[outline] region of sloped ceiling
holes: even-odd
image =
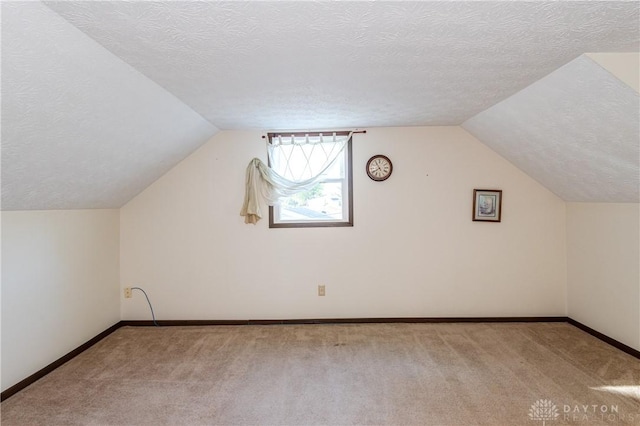
[[[587,53],[586,56],[600,65],[623,82],[635,90],[640,93],[640,52],[610,52],[606,53]]]
[[[640,202],[640,99],[637,92],[589,58],[583,55],[514,95],[464,122],[463,127],[487,145],[565,200],[571,201],[616,202]]]
[[[638,51],[638,2],[593,1],[577,2],[100,2],[55,1],[43,3],[3,3],[2,209],[119,207],[219,129],[288,129],[426,125],[458,125],[468,120],[464,126],[488,144],[489,124],[482,127],[480,114],[586,52]],[[533,142],[523,137],[518,142],[524,149]]]
[[[10,3],[4,2],[2,8],[2,210],[108,208],[120,207],[212,136],[218,129],[171,94],[107,51],[40,2]]]

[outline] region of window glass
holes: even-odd
[[[352,206],[351,139],[349,139],[333,164],[323,173],[312,188],[289,197],[281,198],[278,204],[269,209],[270,227],[308,227],[331,226],[352,226]],[[343,133],[335,137],[342,136],[343,140],[332,141],[331,132],[323,133],[323,143],[318,134],[302,135],[296,133],[295,137],[269,134],[270,142],[277,144],[270,148],[270,166],[279,174],[291,180],[300,181],[309,179],[326,167],[328,159],[333,159],[344,143],[344,139],[349,133]]]

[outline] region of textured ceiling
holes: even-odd
[[[121,206],[208,139],[217,131],[215,127],[169,93],[98,45],[40,2],[17,3],[3,2],[2,10],[2,210],[37,209],[109,208]]]
[[[567,201],[596,202],[640,202],[640,99],[637,92],[604,69],[586,56],[581,56],[513,96],[477,115],[463,124],[464,128],[515,165]]]
[[[608,53],[587,53],[586,56],[593,60],[626,84],[633,88],[636,92],[640,92],[640,52],[616,52],[614,53],[610,52]]]
[[[46,2],[55,11],[119,57],[171,92],[221,129],[256,128],[265,129],[459,124],[539,79],[583,53],[592,52],[638,50],[638,2],[589,1],[585,2],[258,2],[82,2]]]
[[[638,140],[627,120],[628,104],[609,74],[591,69],[547,94],[556,100],[543,107],[522,105],[522,90],[585,52],[639,51],[639,3],[607,1],[565,2],[179,2],[65,1],[58,2],[2,2],[2,209],[112,208],[121,206],[222,128],[288,129],[460,124],[467,120],[465,127],[565,199],[619,200],[629,198],[631,180],[638,170],[620,159],[629,153],[627,137]],[[597,180],[606,175],[614,190],[587,192],[579,177],[567,181],[566,169],[551,166],[560,158],[572,158],[584,142],[585,152],[580,161],[609,164],[603,169],[593,169],[587,177]],[[530,131],[534,108],[556,128],[544,132],[557,143],[544,151],[533,145],[550,144]],[[580,138],[573,127],[599,115],[599,108],[607,110],[612,121],[599,120],[599,127]],[[583,96],[588,100],[607,99],[613,86],[623,97],[582,114]],[[515,128],[507,128],[497,116],[504,99],[523,114],[514,118],[515,110],[503,111]],[[580,88],[570,85],[594,77]],[[620,118],[611,112],[617,108],[625,109]],[[561,123],[552,117],[552,110],[564,118]]]

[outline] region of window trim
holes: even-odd
[[[348,204],[347,210],[348,216],[348,221],[317,221],[299,222],[275,223],[275,210],[273,206],[269,206],[269,228],[311,228],[334,227],[354,227],[353,208],[353,163],[352,148],[353,134],[347,142],[345,149],[347,155],[346,164],[347,172]],[[309,135],[310,136],[322,134],[326,135],[334,133],[341,136],[347,135],[352,132],[344,131],[317,131],[315,132],[288,132],[270,133],[267,135],[268,143],[271,143],[271,138],[279,136],[293,136],[297,137]],[[271,167],[270,160],[268,166]]]

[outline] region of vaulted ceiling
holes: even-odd
[[[577,2],[114,2],[3,2],[2,11],[2,209],[30,209],[119,207],[221,129],[293,129],[428,125],[460,125],[567,201],[638,201],[638,93],[584,54],[588,52],[639,52],[639,3],[633,2],[597,1]]]
[[[640,199],[640,114],[638,93],[587,56],[583,55],[501,102],[476,115],[462,124],[464,128],[515,165],[567,201],[636,202]],[[635,62],[637,79],[637,66],[640,56],[634,55],[631,60]]]

